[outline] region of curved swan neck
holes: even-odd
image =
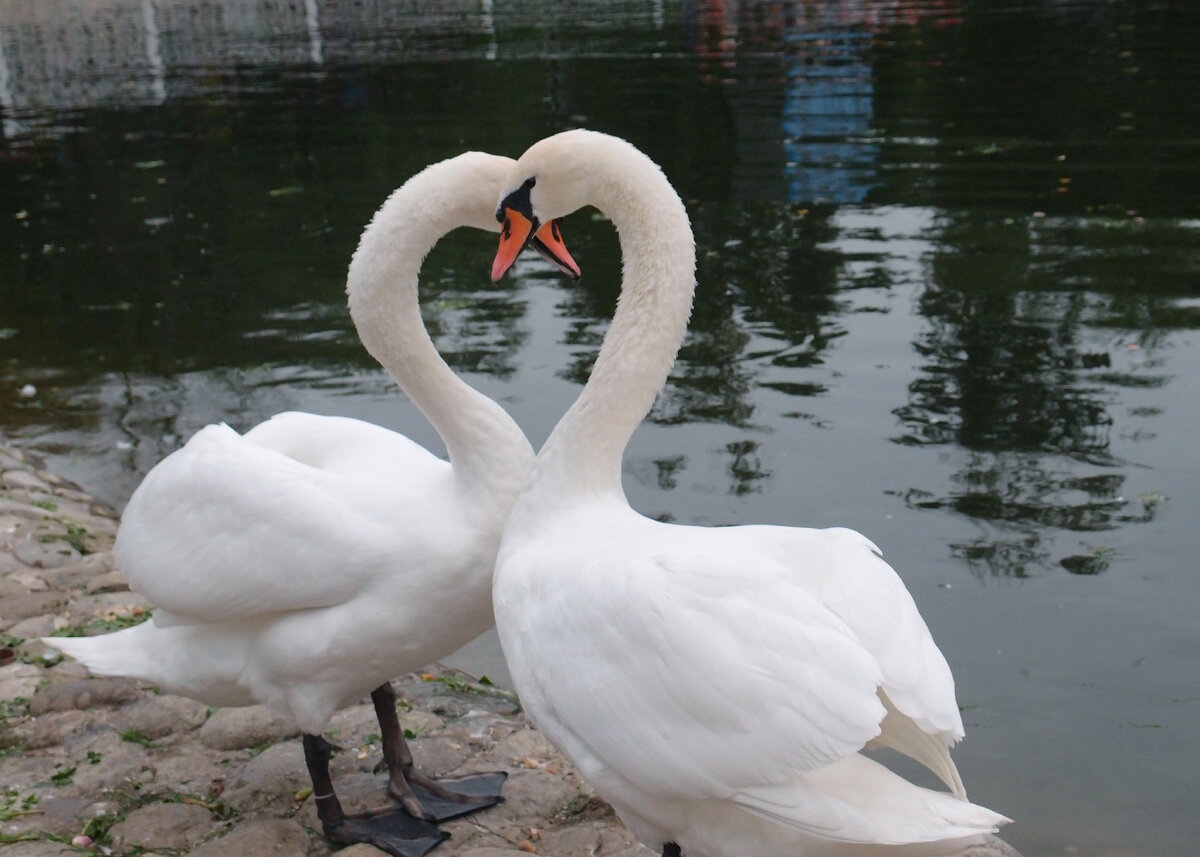
[[[418,300],[418,274],[425,256],[446,233],[465,225],[497,231],[490,212],[495,199],[475,200],[474,185],[492,186],[478,177],[479,167],[468,155],[433,165],[411,179],[388,198],[364,231],[350,265],[347,282],[349,309],[362,343],[437,430],[457,475],[488,477],[509,457],[498,453],[498,446],[529,448],[523,434],[502,407],[460,379],[441,357],[424,327]],[[470,153],[480,159],[493,157]]]
[[[554,430],[539,456],[538,481],[578,496],[621,493],[621,465],[624,449],[667,379],[688,324],[695,286],[695,244],[685,207],[657,165],[624,141],[602,135],[588,135],[587,175],[583,176],[588,200],[608,216],[618,232],[623,260],[622,287],[615,314],[585,389]]]

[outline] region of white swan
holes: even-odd
[[[947,748],[963,734],[950,671],[901,580],[866,538],[851,530],[755,526],[712,528],[663,524],[632,511],[620,486],[622,452],[666,378],[688,322],[694,286],[694,243],[685,208],[656,165],[627,142],[594,132],[569,131],[538,142],[520,158],[496,214],[507,222],[492,276],[501,276],[532,229],[590,203],[611,218],[621,240],[625,276],[616,312],[587,385],[549,437],[504,529],[492,590],[500,639],[523,706],[644,844],[667,853],[692,857],[763,857],[767,855],[936,854],[958,851],[1008,819],[968,802]],[[955,794],[918,787],[858,752],[870,744],[889,746],[926,764]]]
[[[420,854],[445,834],[400,812],[360,819],[345,817],[329,782],[329,745],[320,735],[335,710],[371,692],[383,732],[390,792],[413,816],[440,819],[497,802],[501,775],[455,785],[478,796],[463,803],[416,773],[398,723],[390,678],[447,656],[492,625],[491,574],[502,525],[532,462],[532,449],[518,426],[500,406],[459,379],[441,358],[424,328],[418,304],[417,277],[422,259],[442,235],[463,224],[496,232],[494,201],[513,160],[480,153],[470,153],[427,167],[391,195],[364,231],[347,276],[349,306],[361,340],[434,426],[446,445],[448,463],[402,435],[353,419],[297,413],[279,414],[241,436],[226,425],[208,425],[148,473],[124,512],[116,543],[117,558],[132,587],[156,606],[149,622],[116,633],[92,638],[44,638],[97,673],[143,678],[171,691],[224,707],[264,703],[299,724],[323,827],[338,842],[368,841],[395,854]],[[562,269],[578,275],[554,228],[542,229],[539,238]],[[425,790],[420,800],[409,789],[408,779]]]

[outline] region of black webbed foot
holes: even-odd
[[[314,800],[324,833],[332,841],[345,845],[361,842],[368,843],[396,857],[421,857],[450,835],[439,829],[433,821],[415,818],[401,807],[393,807],[375,812],[351,815],[345,813],[333,789],[329,769],[329,761],[333,746],[320,735],[304,734],[303,739],[306,761],[314,787]]]
[[[437,780],[429,780],[423,777],[409,776],[409,783],[421,806],[438,822],[460,817],[502,803],[501,787],[507,776],[506,772],[498,771]]]
[[[476,774],[442,780],[429,779],[415,769],[412,754],[407,744],[397,716],[395,691],[388,682],[373,690],[371,695],[381,730],[381,742],[383,746],[383,767],[389,771],[388,793],[415,817],[435,821],[445,821],[502,803],[500,788],[507,774],[503,772]]]
[[[433,823],[412,817],[402,808],[398,807],[377,813],[348,816],[324,828],[325,835],[333,841],[343,845],[349,845],[361,842],[367,843],[396,857],[421,857],[450,836]]]

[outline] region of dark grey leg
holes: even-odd
[[[431,822],[414,818],[401,809],[350,816],[346,815],[333,789],[329,767],[333,746],[320,735],[304,734],[303,741],[306,763],[313,785],[317,810],[325,835],[333,841],[344,845],[366,842],[396,857],[421,857],[449,836]]]
[[[370,693],[380,727],[384,760],[389,772],[389,792],[412,816],[433,821],[443,821],[500,803],[500,787],[507,775],[503,772],[473,775],[446,781],[448,787],[427,777],[415,770],[412,754],[403,735],[396,710],[396,694],[390,683],[385,683]]]
[[[329,767],[333,747],[324,737],[305,733],[302,738],[306,763],[313,785],[315,799],[319,818],[327,834],[331,829],[344,821],[346,816],[333,789]]]

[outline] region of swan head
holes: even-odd
[[[610,206],[622,208],[631,206],[648,180],[664,180],[658,167],[631,144],[621,138],[583,129],[575,129],[553,135],[535,143],[517,160],[496,210],[496,219],[501,225],[501,241],[492,269],[492,280],[499,280],[507,271],[526,244],[541,236],[545,226],[587,205],[594,205],[607,212]],[[578,266],[546,256],[564,271],[578,276]],[[648,179],[647,171],[655,174],[654,179]]]
[[[504,215],[498,213],[496,218],[501,234],[501,247],[504,254],[503,263],[499,254],[493,264],[492,280],[497,283],[508,270],[525,246],[532,245],[539,255],[576,281],[581,275],[580,269],[567,250],[561,235],[558,219],[539,220],[531,214],[524,213],[530,208],[527,204],[520,207],[507,209]]]
[[[516,162],[509,158],[481,152],[467,152],[426,169],[425,173],[453,177],[457,183],[450,195],[456,198],[445,209],[453,211],[458,220],[464,225],[495,232],[503,230],[504,226],[492,219],[490,213],[483,217],[481,199],[487,199],[487,206],[508,177]],[[557,220],[550,219],[543,222],[528,236],[523,236],[522,248],[528,243],[544,258],[556,266],[559,270],[575,279],[580,278],[580,271],[566,247]],[[436,200],[446,191],[439,187],[436,192],[425,191],[426,195]]]
[[[501,243],[492,268],[492,280],[497,281],[503,277],[526,244],[532,241],[538,251],[544,253],[531,236],[539,235],[544,226],[588,204],[587,169],[580,169],[588,140],[592,138],[616,139],[592,132],[577,130],[553,135],[534,144],[518,160],[511,175],[517,177],[514,183],[503,190],[496,212],[496,219],[501,225]],[[555,259],[546,257],[566,273],[571,270]],[[570,260],[577,278],[579,268]]]

